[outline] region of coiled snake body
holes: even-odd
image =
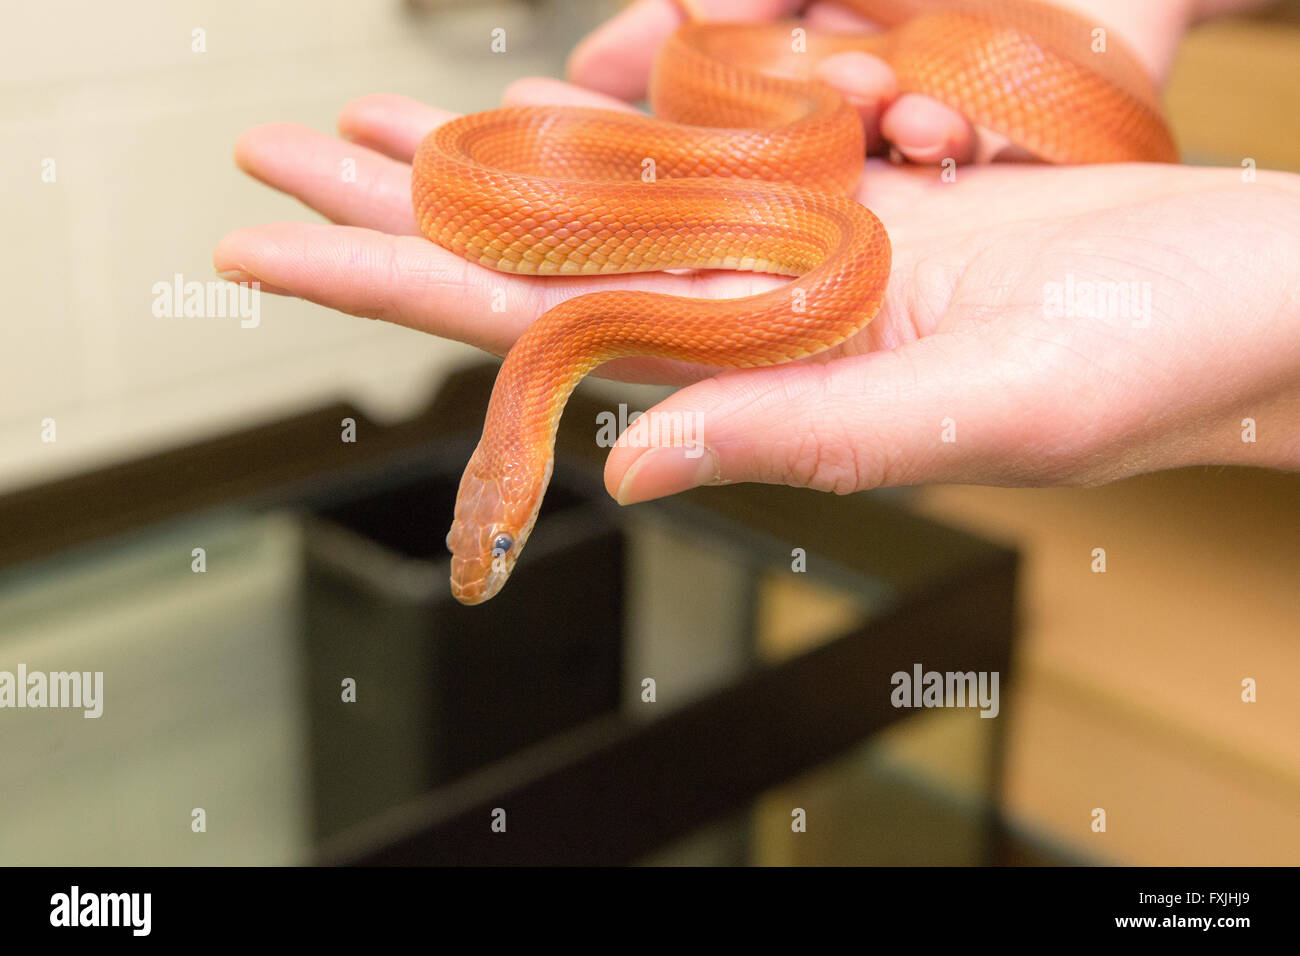
[[[660,49],[650,83],[651,117],[585,108],[519,106],[469,115],[440,126],[421,143],[412,168],[416,218],[427,238],[470,261],[510,273],[572,275],[715,268],[759,271],[797,277],[786,287],[741,299],[705,300],[631,291],[590,293],[569,299],[540,317],[512,347],[497,377],[480,442],[463,474],[447,544],[452,552],[452,592],[464,604],[480,604],[501,590],[528,538],[550,478],[555,434],[564,404],[583,375],[612,358],[650,356],[715,366],[746,367],[786,362],[828,349],[862,329],[879,310],[890,273],[890,240],[877,216],[848,197],[863,169],[864,137],[860,116],[834,89],[811,78],[814,63],[833,52],[864,49],[883,57],[895,71],[900,92],[926,93],[1049,162],[1174,161],[1177,153],[1150,83],[1136,59],[1099,25],[1032,0],[855,2],[851,5],[892,29],[869,36],[807,33],[793,24],[686,23]],[[645,182],[646,161],[653,162],[654,182]]]

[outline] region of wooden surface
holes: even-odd
[[[1185,39],[1166,90],[1165,104],[1186,162],[1237,167],[1248,157],[1260,168],[1300,170],[1300,23],[1284,19],[1233,19],[1206,24],[1194,29]]]
[[[1137,478],[1104,488],[1027,490],[947,486],[919,490],[914,503],[924,513],[1018,545],[1024,554],[1021,606],[1023,636],[1015,689],[1005,707],[1010,726],[1004,805],[1014,831],[1059,858],[1152,865],[1297,864],[1300,855],[1300,476],[1242,469],[1192,469]],[[1300,17],[1274,13],[1204,25],[1186,38],[1166,92],[1167,107],[1186,161],[1239,167],[1249,157],[1261,168],[1300,169]],[[894,730],[872,757],[927,783],[958,807],[985,790],[978,763],[961,757],[986,747],[979,721],[935,720]],[[872,763],[865,758],[825,771],[823,801],[848,821],[866,812]],[[758,829],[767,862],[807,858],[775,824]],[[853,840],[846,822],[820,840],[828,852]],[[1108,571],[1102,576],[1089,569],[1093,547],[1107,548]],[[1241,680],[1258,681],[1258,703],[1241,702]],[[1092,809],[1108,810],[1106,833],[1091,831]]]
[[[1005,806],[1022,824],[1081,853],[1138,864],[1279,864],[1300,862],[1300,607],[1300,476],[1243,469],[1190,469],[1134,479],[1098,489],[1028,490],[940,486],[922,491],[917,504],[924,513],[1015,542],[1023,549],[1021,677],[1012,710]],[[1100,805],[1112,816],[1106,835],[1092,834],[1089,813]],[[1250,677],[1258,683],[1258,702],[1241,701],[1241,680]],[[1107,549],[1107,572],[1090,570],[1095,547]]]

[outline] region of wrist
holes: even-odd
[[[1296,262],[1300,262],[1300,175],[1268,173],[1258,185],[1259,193],[1243,218],[1252,223],[1252,251],[1243,268],[1249,274],[1233,295],[1226,296],[1223,308],[1241,329],[1240,337],[1251,358],[1237,365],[1244,386],[1219,434],[1226,439],[1226,463],[1300,471],[1300,298],[1295,291]]]
[[[1196,14],[1196,0],[1084,0],[1052,0],[1057,6],[1071,10],[1085,18],[1097,20],[1098,25],[1114,30],[1142,64],[1157,87],[1162,87],[1167,78],[1182,37]]]

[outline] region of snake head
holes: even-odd
[[[465,605],[477,605],[494,597],[507,581],[534,525],[551,472],[551,462],[547,462],[543,471],[518,465],[501,470],[483,467],[477,450],[461,480],[455,508],[455,518],[445,541],[451,553],[451,591],[456,600]]]

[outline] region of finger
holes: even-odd
[[[280,222],[242,229],[222,237],[214,253],[214,266],[219,273],[240,272],[276,289],[348,314],[383,320],[465,341],[498,351],[518,332],[514,314],[493,315],[487,297],[487,272],[418,237],[389,234],[368,229],[312,223]],[[484,322],[480,311],[502,321]]]
[[[641,0],[603,24],[581,41],[568,58],[566,73],[573,82],[622,100],[638,100],[645,96],[653,59],[662,41],[683,22],[680,13],[669,0]]]
[[[961,113],[929,97],[906,92],[885,110],[881,122],[881,133],[910,162],[925,165],[938,165],[948,158],[960,163],[968,163],[974,154],[976,141],[974,129]]]
[[[637,100],[645,96],[652,63],[660,45],[684,21],[679,5],[671,0],[639,0],[587,36],[570,55],[567,68],[568,76],[574,83],[626,101]],[[798,0],[692,0],[692,4],[704,19],[759,21],[770,20],[793,13],[799,5]]]
[[[893,71],[881,58],[862,52],[844,52],[827,57],[815,69],[819,77],[838,89],[845,98],[858,112],[863,122],[866,138],[866,152],[875,153],[884,143],[880,127],[882,117],[889,105],[897,97],[897,82]]]
[[[730,297],[755,294],[780,284],[780,278],[746,273],[716,273],[709,275],[648,275],[538,278],[507,275],[466,261],[422,238],[326,224],[282,222],[247,228],[223,236],[214,253],[214,268],[222,275],[240,283],[261,282],[263,290],[292,295],[344,313],[386,321],[469,344],[502,355],[537,317],[564,300],[583,293],[623,288],[638,288],[691,297]],[[601,374],[638,380],[680,383],[701,377],[701,367],[651,360],[611,363]]]
[[[239,272],[253,277],[267,286],[335,310],[366,318],[378,319],[469,344],[502,355],[547,305],[543,286],[519,277],[512,277],[468,262],[421,237],[388,234],[373,230],[313,223],[281,222],[242,229],[222,237],[213,256],[218,273]]]
[[[349,144],[298,124],[278,123],[254,127],[240,136],[235,147],[235,162],[249,175],[296,198],[338,224],[363,226],[397,234],[418,233],[412,210],[410,186],[410,167],[359,145]]]
[[[625,102],[609,95],[580,87],[550,77],[531,77],[518,80],[509,85],[503,95],[503,106],[569,106],[592,107],[634,113],[640,112]]]
[[[361,97],[350,102],[341,110],[337,123],[339,133],[344,139],[367,147],[389,157],[409,164],[421,140],[433,129],[458,115],[448,111],[433,108],[409,97],[392,94],[380,94]]]
[[[729,372],[684,388],[649,411],[610,452],[605,471],[605,486],[622,505],[659,497],[702,485],[754,481],[845,493],[882,486],[937,481],[1011,483],[1042,468],[1056,431],[1037,433],[1028,427],[1027,409],[1042,419],[1051,413],[1030,399],[1032,364],[997,361],[997,352],[974,331],[923,338],[894,350],[841,359],[827,364],[797,364]]]
[[[803,13],[808,26],[815,29],[835,32],[874,33],[881,31],[878,25],[861,14],[847,8],[832,0],[828,2],[818,0],[807,7]]]

